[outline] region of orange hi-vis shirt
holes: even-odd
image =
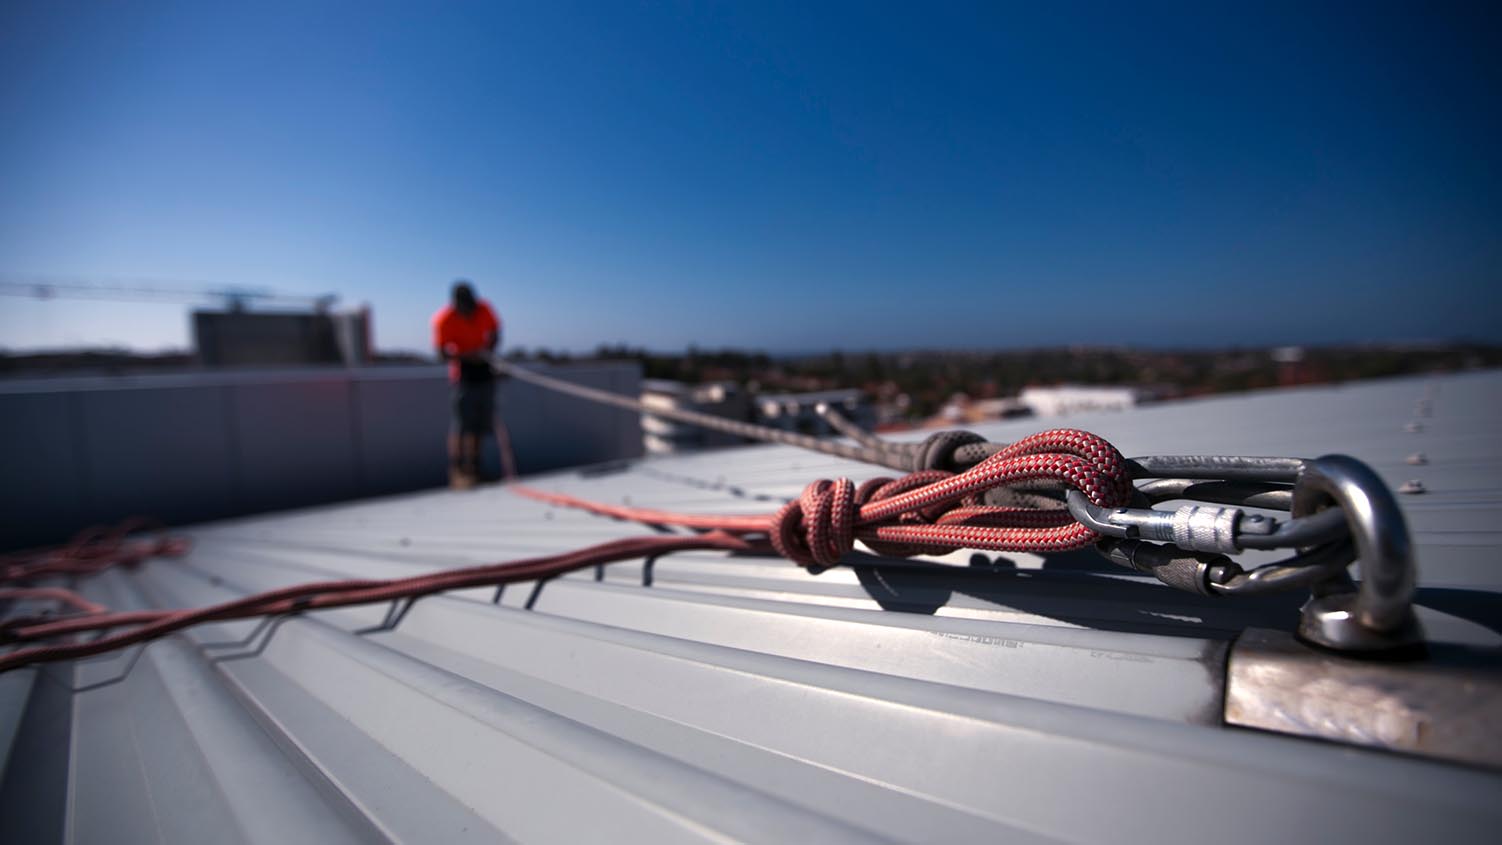
[[[451,305],[446,306],[434,315],[432,322],[434,335],[434,346],[456,357],[469,353],[488,349],[491,335],[500,336],[501,324],[487,301],[481,300],[476,303],[475,311],[468,316],[462,315]],[[460,380],[460,361],[450,361],[450,378],[454,381]]]

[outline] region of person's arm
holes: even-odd
[[[441,322],[435,320],[433,327],[433,334],[435,351],[441,362],[452,362],[457,356],[457,347],[450,342],[446,342]]]
[[[487,305],[484,312],[490,327],[485,336],[485,347],[481,350],[477,350],[474,354],[477,359],[487,359],[494,355],[499,346],[501,330],[501,325],[499,320]]]
[[[449,345],[443,342],[443,322],[434,316],[433,321],[433,350],[439,355],[439,359],[443,362],[449,362],[449,360],[454,360]]]

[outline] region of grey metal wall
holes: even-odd
[[[445,438],[449,417],[449,388],[443,367],[194,373],[135,377],[32,380],[0,384],[0,549],[59,541],[84,526],[145,513],[175,524],[431,487],[445,483]],[[506,382],[500,387],[500,407],[510,429],[520,469],[523,473],[638,456],[643,448],[638,416],[546,392],[528,383]],[[543,368],[563,378],[631,395],[640,393],[640,369],[630,362]]]

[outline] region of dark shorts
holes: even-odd
[[[492,430],[495,405],[495,385],[493,381],[475,382],[467,382],[461,381],[453,386],[453,404],[455,429],[461,434],[486,434]]]

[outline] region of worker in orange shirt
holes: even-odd
[[[477,299],[474,289],[467,281],[459,280],[452,287],[450,304],[433,316],[434,343],[440,357],[449,363],[450,380],[453,385],[454,424],[448,438],[451,487],[468,490],[478,479],[481,437],[493,431],[495,406],[495,373],[489,359],[500,343],[501,323],[487,302]]]

